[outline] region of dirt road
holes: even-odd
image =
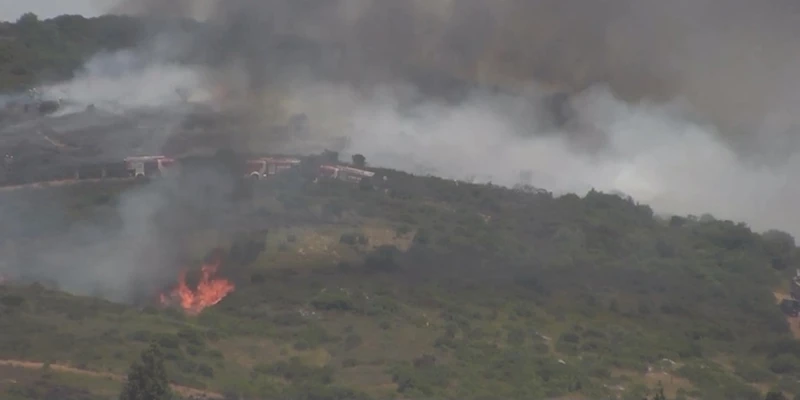
[[[55,187],[66,186],[85,183],[117,182],[130,181],[135,179],[133,178],[98,178],[96,179],[69,179],[53,181],[38,182],[26,184],[10,186],[0,186],[0,192],[5,191],[11,191],[23,189],[37,189]]]
[[[54,371],[70,373],[111,379],[117,381],[124,381],[126,377],[110,373],[86,370],[59,364],[50,364],[49,368]],[[218,393],[196,389],[179,385],[171,384],[172,389],[179,395],[195,399],[223,399],[222,395]],[[0,366],[8,366],[17,368],[32,369],[43,369],[44,363],[40,362],[20,360],[0,360]]]

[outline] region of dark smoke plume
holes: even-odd
[[[512,92],[531,81],[573,94],[599,83],[608,84],[614,94],[628,101],[684,98],[698,114],[716,124],[728,142],[744,153],[772,154],[795,142],[789,132],[796,122],[789,116],[796,100],[800,47],[797,2],[785,0],[750,1],[744,0],[590,0],[575,1],[543,0],[401,0],[316,0],[125,0],[112,11],[157,16],[187,17],[207,21],[214,27],[193,41],[194,52],[217,72],[214,81],[251,102],[266,102],[279,115],[282,110],[275,100],[285,81],[304,67],[314,71],[313,78],[346,83],[360,88],[389,83],[414,83],[421,91],[439,94],[468,93],[465,88],[477,84]],[[771,141],[760,140],[766,134]]]

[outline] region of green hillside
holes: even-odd
[[[656,218],[649,207],[612,195],[592,191],[583,197],[530,192],[382,171],[389,177],[387,190],[370,190],[336,182],[313,184],[291,174],[261,185],[223,212],[235,214],[248,225],[201,228],[184,238],[198,261],[215,247],[241,249],[244,243],[264,244],[264,252],[229,253],[219,273],[235,282],[237,290],[195,318],[148,300],[136,305],[113,304],[99,299],[73,296],[38,285],[0,286],[0,359],[36,361],[122,376],[140,351],[153,339],[165,350],[170,380],[179,385],[258,398],[294,394],[297,398],[338,399],[351,391],[367,398],[439,399],[606,398],[640,399],[662,383],[669,398],[724,399],[761,399],[769,388],[800,394],[800,349],[773,298],[796,263],[796,250],[789,236],[775,231],[761,236],[742,224],[705,217]],[[85,376],[79,381],[62,377],[70,371],[32,369],[27,379],[0,381],[0,387],[15,398],[50,385],[78,387],[101,395],[115,390],[121,380]],[[114,203],[125,186],[62,188],[40,191],[47,198],[64,198],[74,219],[89,219]],[[29,232],[5,241],[4,252],[39,246],[44,250],[58,236]],[[13,200],[30,192],[4,192],[4,203],[19,205],[11,212],[33,218],[37,207]]]

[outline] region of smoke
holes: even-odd
[[[794,4],[787,1],[704,0],[696,1],[616,0],[568,2],[550,0],[446,1],[332,0],[328,1],[252,0],[157,1],[125,0],[113,11],[154,16],[187,17],[205,21],[204,27],[154,35],[144,47],[128,52],[97,55],[73,81],[46,88],[48,93],[117,111],[143,107],[168,109],[182,103],[181,89],[195,91],[198,97],[241,110],[240,129],[219,129],[217,149],[235,142],[254,152],[308,151],[343,135],[350,138],[343,155],[362,153],[370,164],[459,179],[468,178],[510,186],[518,183],[522,172],[530,171],[530,184],[556,192],[621,191],[663,213],[702,214],[745,221],[758,229],[778,228],[800,235],[800,217],[793,217],[793,203],[800,193],[792,178],[798,167],[796,72],[800,68]],[[39,256],[49,273],[71,289],[83,292],[99,287],[109,296],[133,297],[137,283],[174,276],[182,245],[174,239],[191,231],[201,216],[218,215],[231,203],[224,197],[207,197],[210,192],[229,193],[225,176],[205,171],[184,187],[174,182],[154,183],[126,193],[109,217],[70,227],[70,240]],[[311,125],[305,136],[274,128],[299,112],[308,116]],[[165,142],[185,132],[165,127]],[[76,276],[91,275],[93,286]],[[58,269],[66,263],[79,269]]]
[[[344,86],[319,83],[294,90],[291,104],[298,109],[314,110],[325,107],[330,115],[338,115],[338,125],[350,132],[350,144],[342,155],[363,154],[372,165],[390,167],[422,175],[429,174],[456,179],[470,179],[508,186],[526,183],[558,193],[584,193],[592,188],[608,192],[621,192],[654,207],[655,211],[682,215],[710,213],[719,218],[744,220],[757,229],[783,229],[796,234],[800,233],[800,220],[791,212],[800,189],[791,183],[800,161],[795,156],[780,163],[763,163],[744,159],[725,143],[714,125],[697,118],[686,101],[629,103],[616,98],[607,86],[594,86],[575,96],[571,102],[575,119],[566,128],[555,128],[535,100],[536,88],[530,97],[475,92],[463,103],[457,106],[434,100],[419,101],[408,107],[391,89],[366,93],[356,92]],[[522,183],[520,176],[523,171],[531,171],[531,181]]]
[[[127,187],[114,202],[97,204],[88,212],[75,202],[87,197],[84,187],[49,192],[53,197],[43,198],[37,190],[6,193],[1,216],[4,223],[3,235],[7,235],[0,270],[5,276],[16,279],[52,282],[60,288],[74,293],[98,296],[117,301],[130,302],[153,301],[165,286],[174,283],[180,269],[190,267],[191,258],[204,256],[191,247],[198,238],[198,232],[223,227],[225,216],[231,214],[231,197],[236,191],[235,176],[228,175],[223,164],[203,162],[179,175],[168,175],[143,185]]]
[[[187,267],[187,258],[200,255],[189,246],[199,230],[221,226],[220,218],[228,214],[236,178],[222,160],[207,159],[188,168],[179,176],[165,176],[142,185],[124,187],[118,198],[110,195],[100,196],[85,187],[52,191],[46,199],[39,190],[5,192],[0,214],[3,228],[0,232],[7,240],[0,252],[0,273],[14,279],[46,281],[70,292],[129,302],[155,299],[155,294],[176,279],[179,269]],[[19,136],[19,131],[36,129],[40,133],[62,138],[83,153],[72,155],[67,148],[51,154],[51,164],[73,162],[120,161],[130,155],[157,155],[174,139],[183,134],[193,106],[209,102],[211,95],[205,87],[204,69],[200,66],[176,62],[175,56],[165,49],[179,41],[159,34],[138,48],[92,56],[72,80],[42,86],[36,89],[43,99],[61,99],[61,109],[54,115],[0,128],[7,151],[12,133]],[[88,206],[83,203],[88,197],[98,202]],[[94,156],[95,148],[102,153]]]
[[[598,84],[607,84],[614,95],[625,101],[668,101],[679,98],[716,127],[716,133],[741,156],[765,162],[780,161],[790,156],[797,144],[792,133],[798,124],[792,112],[799,99],[796,74],[800,66],[798,6],[789,0],[770,0],[761,2],[710,0],[646,1],[620,0],[566,2],[554,0],[506,0],[489,2],[478,0],[391,1],[379,0],[334,0],[322,2],[285,0],[239,0],[167,1],[123,0],[112,11],[142,15],[186,17],[207,21],[211,28],[192,35],[186,46],[211,72],[208,79],[256,106],[253,111],[260,116],[269,108],[269,119],[281,119],[287,116],[278,99],[285,95],[283,82],[303,71],[317,79],[350,85],[359,90],[385,84],[412,84],[425,93],[463,100],[464,87],[483,85],[515,93],[520,85],[535,82],[574,94]]]
[[[75,78],[69,81],[46,86],[41,89],[42,95],[47,98],[68,100],[61,114],[83,110],[90,105],[103,110],[122,112],[132,109],[175,107],[181,105],[186,100],[181,96],[185,92],[194,99],[207,100],[210,94],[202,89],[203,78],[201,69],[172,62],[153,53],[153,49],[136,49],[94,55],[76,74]]]

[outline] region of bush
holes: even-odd
[[[151,332],[145,331],[136,331],[127,335],[127,338],[133,341],[148,343],[152,340],[152,336]]]
[[[168,334],[160,334],[157,339],[157,343],[164,349],[178,349],[180,343],[179,339],[176,335]]]
[[[342,363],[342,367],[345,368],[350,368],[355,367],[358,365],[358,361],[356,359],[352,358],[347,358],[349,359],[345,359]]]
[[[760,383],[769,380],[772,376],[769,370],[759,366],[748,363],[745,361],[738,361],[734,363],[735,373],[750,383]]]
[[[0,298],[0,304],[1,304],[7,307],[18,307],[22,306],[25,302],[25,298],[20,296],[14,295],[6,295],[1,297]]]
[[[205,364],[200,363],[197,367],[197,373],[207,378],[213,378],[214,376],[214,371],[212,367],[206,364]]]
[[[349,351],[354,349],[361,345],[363,343],[363,339],[359,335],[355,334],[349,334],[345,339],[345,349]]]
[[[520,346],[524,345],[527,336],[525,330],[520,328],[514,328],[509,330],[507,334],[507,341],[510,345],[515,346]]]
[[[397,270],[400,266],[396,263],[395,258],[400,252],[395,245],[382,245],[377,248],[365,258],[364,263],[366,268],[374,271],[391,272]]]
[[[352,311],[355,307],[353,301],[347,293],[343,291],[336,291],[328,290],[320,294],[311,301],[311,305],[318,310],[329,311]]]
[[[305,365],[297,358],[293,358],[288,361],[280,361],[268,367],[262,365],[254,368],[254,372],[259,373],[266,373],[274,376],[278,376],[291,382],[296,383],[301,382],[305,384],[321,384],[325,385],[330,384],[333,380],[333,370],[330,366],[321,367],[317,367]]]
[[[770,361],[769,365],[769,369],[773,372],[779,374],[791,373],[798,370],[800,366],[798,359],[793,355],[787,354],[779,355]]]
[[[354,246],[358,244],[363,245],[367,245],[369,241],[367,237],[360,233],[343,233],[340,237],[340,243],[349,245]]]
[[[191,345],[198,346],[205,346],[203,335],[199,332],[195,330],[187,328],[183,328],[177,333],[177,337],[182,340]]]
[[[430,235],[427,230],[423,229],[419,229],[412,240],[414,244],[422,245],[426,245],[430,243]]]
[[[282,312],[275,315],[272,319],[272,321],[275,325],[287,327],[293,327],[305,325],[307,321],[304,317],[297,312]]]
[[[298,340],[300,341],[296,341],[293,345],[293,348],[298,351],[304,351],[310,349],[311,347],[310,343],[307,342],[309,341],[303,340]]]

